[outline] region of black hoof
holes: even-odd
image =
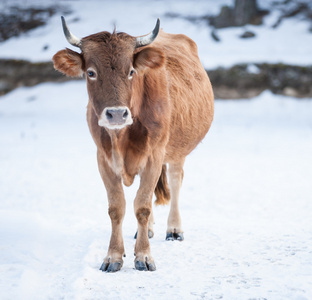
[[[175,233],[169,232],[171,233],[167,233],[166,238],[166,240],[170,241],[179,240],[177,241],[182,241],[184,240],[184,236],[183,233]]]
[[[156,266],[154,262],[150,263],[139,261],[135,261],[135,268],[140,271],[154,271],[156,270]]]
[[[100,268],[101,271],[106,272],[116,272],[120,270],[122,266],[122,263],[120,262],[111,263],[107,263],[103,262]]]
[[[147,267],[146,263],[141,261],[136,261],[135,264],[135,268],[140,271],[146,271],[148,270]]]
[[[148,231],[148,238],[152,238],[154,235],[153,231],[149,230]],[[137,239],[137,233],[136,231],[134,238],[135,239]]]

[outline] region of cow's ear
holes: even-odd
[[[134,68],[138,70],[146,68],[146,67],[154,69],[159,68],[165,63],[165,56],[163,52],[159,49],[151,47],[147,47],[149,48],[145,48],[139,52],[134,55],[134,62],[133,64]]]
[[[59,71],[68,76],[73,77],[79,77],[83,75],[83,70],[84,62],[82,56],[78,53],[67,48],[64,50],[62,50],[56,53],[53,57],[54,68]]]

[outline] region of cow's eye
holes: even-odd
[[[88,69],[87,72],[88,77],[91,79],[95,79],[96,77],[96,72],[94,70],[90,69]]]
[[[129,79],[132,79],[133,76],[135,72],[136,72],[134,68],[133,67],[130,71],[129,75]]]

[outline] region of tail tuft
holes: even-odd
[[[170,199],[170,192],[167,180],[167,176],[166,174],[167,168],[165,164],[162,167],[162,171],[157,184],[154,192],[156,197],[155,205],[166,205],[169,203]]]

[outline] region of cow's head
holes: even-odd
[[[139,37],[133,37],[125,33],[116,33],[102,32],[85,37],[81,39],[73,35],[69,30],[62,16],[62,22],[64,33],[69,43],[81,49],[81,54],[69,49],[61,50],[54,55],[53,60],[55,69],[69,76],[73,77],[86,76],[89,99],[98,118],[98,124],[108,129],[119,129],[132,124],[131,106],[131,102],[133,83],[139,73],[143,72],[148,68],[160,68],[164,63],[164,54],[157,48],[148,47],[137,50],[137,48],[149,45],[157,37],[159,30],[159,18],[153,31],[149,34]]]

